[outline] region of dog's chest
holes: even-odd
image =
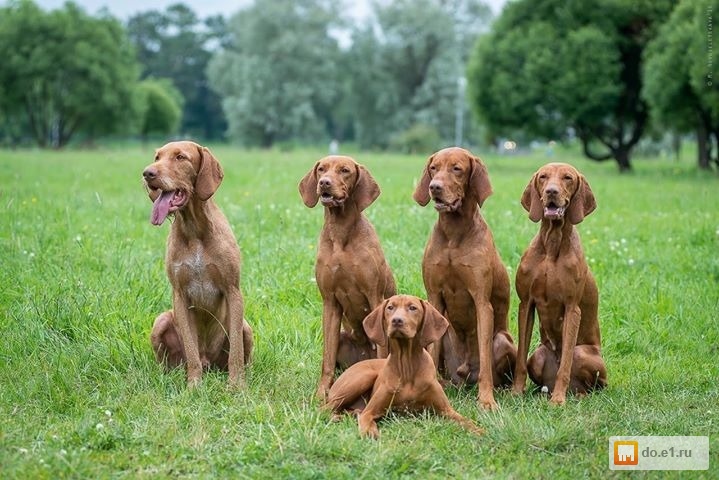
[[[204,248],[200,245],[195,245],[189,249],[189,254],[180,259],[176,259],[172,264],[172,269],[175,277],[178,281],[192,305],[204,307],[208,309],[212,309],[220,297],[220,291],[214,279],[217,272],[217,268],[208,257]]]

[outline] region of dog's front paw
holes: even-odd
[[[557,406],[563,406],[566,402],[566,396],[555,391],[552,395],[549,401],[550,404]]]
[[[237,391],[245,389],[246,385],[245,379],[242,377],[239,377],[235,378],[230,378],[228,379],[228,383],[227,385],[229,389],[233,391]]]
[[[479,396],[478,402],[482,409],[489,411],[495,411],[499,410],[499,406],[492,396],[487,397],[483,397]]]
[[[321,404],[325,404],[328,398],[330,388],[329,385],[320,384],[318,387],[315,395]]]
[[[366,426],[360,425],[360,434],[362,437],[369,438],[376,440],[379,439],[379,431],[376,422],[372,422],[371,424]]]

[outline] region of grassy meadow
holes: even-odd
[[[321,349],[321,299],[314,280],[314,258],[323,215],[320,207],[307,210],[297,192],[297,182],[323,153],[319,151],[247,151],[221,146],[212,149],[225,168],[225,179],[215,197],[233,227],[243,254],[242,286],[248,319],[255,331],[254,359],[244,392],[228,391],[224,373],[207,373],[200,389],[186,391],[183,370],[164,374],[152,356],[148,335],[155,315],[171,306],[171,293],[163,262],[169,222],[158,228],[149,224],[151,204],[141,184],[141,170],[151,161],[153,149],[136,146],[85,151],[0,151],[0,471],[3,478],[401,478],[603,478],[629,475],[608,470],[608,437],[615,435],[710,435],[710,472],[663,472],[666,477],[716,478],[719,419],[719,178],[696,171],[693,157],[680,161],[636,159],[634,174],[620,176],[613,164],[586,161],[576,152],[562,151],[552,159],[572,162],[587,176],[599,208],[578,227],[600,291],[600,322],[610,387],[581,401],[571,397],[563,408],[551,408],[544,396],[529,394],[518,399],[503,391],[495,394],[502,410],[488,413],[476,408],[476,388],[447,389],[454,407],[487,430],[480,438],[431,415],[391,416],[380,422],[381,440],[361,440],[353,417],[332,424],[313,397],[319,373]],[[382,188],[381,197],[365,211],[376,228],[401,292],[425,297],[420,268],[424,246],[437,215],[431,207],[421,208],[410,198],[426,157],[356,152],[353,156],[368,167]],[[518,201],[533,171],[548,160],[542,153],[501,157],[477,151],[488,165],[494,192],[482,208],[512,281],[521,255],[537,230]],[[512,293],[511,333],[516,336],[517,297]],[[657,471],[631,474],[655,478]],[[536,322],[533,343],[539,342]]]

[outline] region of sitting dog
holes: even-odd
[[[484,432],[453,409],[438,380],[433,359],[425,349],[427,345],[439,340],[447,329],[448,322],[432,305],[416,297],[405,295],[396,295],[384,301],[364,319],[363,324],[370,339],[379,345],[389,344],[389,356],[385,359],[366,360],[355,364],[342,373],[329,391],[326,407],[336,413],[346,410],[360,412],[358,420],[360,435],[378,438],[379,433],[376,420],[385,415],[390,409],[412,411],[430,409],[440,415],[451,419],[478,435]]]
[[[186,363],[188,387],[194,387],[200,382],[203,368],[215,367],[229,371],[229,385],[242,387],[245,378],[244,369],[250,358],[253,344],[251,327],[243,318],[244,305],[239,283],[240,271],[240,252],[229,224],[211,197],[219,186],[223,177],[223,171],[219,163],[207,148],[188,141],[169,143],[158,149],[152,164],[145,168],[143,175],[153,206],[150,222],[154,225],[160,226],[169,214],[175,217],[167,242],[166,269],[173,291],[173,309],[160,314],[156,319],[152,328],[151,341],[156,358],[169,369]]]
[[[306,206],[312,208],[320,201],[324,207],[324,223],[319,241],[316,265],[316,279],[323,301],[322,325],[323,333],[323,349],[321,375],[316,395],[324,401],[333,381],[336,365],[345,368],[363,359],[387,356],[385,351],[377,352],[362,328],[362,321],[382,300],[396,293],[395,282],[380,245],[379,240],[372,225],[362,213],[380,194],[379,187],[367,169],[347,156],[328,156],[318,161],[299,183],[299,192]]]
[[[493,387],[509,385],[517,351],[508,329],[507,319],[509,304],[509,277],[496,249],[491,232],[479,209],[492,192],[486,167],[480,159],[467,150],[454,147],[438,151],[429,158],[414,194],[415,201],[424,207],[432,198],[439,216],[426,246],[422,264],[423,277],[429,301],[451,322],[451,329],[443,342],[443,362],[437,362],[442,368],[447,370],[454,383],[465,381],[472,383],[479,381],[478,402],[485,409],[498,409],[493,393]]]
[[[590,186],[583,175],[570,165],[561,163],[550,163],[540,168],[534,175],[524,191],[521,202],[533,222],[541,222],[540,230],[521,259],[516,276],[516,289],[520,299],[518,322],[519,346],[512,393],[519,394],[524,392],[527,372],[534,383],[547,389],[551,394],[550,403],[564,405],[568,388],[580,396],[593,389],[606,386],[606,368],[601,355],[600,334],[598,319],[598,292],[595,281],[586,263],[579,236],[574,226],[595,210],[596,202]],[[535,309],[539,314],[541,344],[526,363],[533,328]]]

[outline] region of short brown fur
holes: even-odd
[[[316,265],[316,279],[323,301],[322,325],[323,331],[323,347],[321,375],[317,390],[317,396],[324,401],[333,381],[336,365],[345,368],[363,359],[387,356],[382,348],[377,352],[362,328],[362,321],[371,310],[386,298],[396,293],[395,283],[390,269],[386,261],[374,228],[362,213],[380,194],[379,186],[366,168],[349,157],[335,155],[320,159],[299,183],[299,192],[306,206],[314,207],[320,200],[324,207],[324,225],[320,235]]]
[[[152,328],[151,341],[157,360],[169,369],[186,363],[188,387],[194,387],[200,382],[203,369],[214,367],[229,371],[228,383],[232,386],[243,386],[245,381],[245,365],[249,362],[252,349],[252,330],[243,317],[244,305],[239,283],[241,258],[239,249],[229,224],[211,197],[219,186],[223,176],[222,168],[209,149],[192,142],[171,142],[156,150],[155,161],[144,170],[143,175],[150,198],[154,203],[152,223],[160,225],[169,213],[175,216],[167,242],[166,269],[173,290],[173,309],[160,314],[156,319]]]
[[[538,169],[524,191],[521,202],[533,222],[541,221],[540,229],[521,259],[516,276],[516,289],[520,299],[518,322],[519,348],[514,378],[513,393],[520,394],[524,392],[527,372],[533,382],[540,387],[547,387],[551,394],[550,403],[564,405],[568,389],[581,396],[593,389],[606,386],[606,368],[601,356],[600,333],[598,321],[598,292],[595,281],[586,262],[578,233],[574,227],[596,208],[595,198],[586,179],[571,164],[551,163]],[[535,311],[539,314],[541,344],[526,362],[532,333]]]
[[[492,387],[509,384],[516,356],[516,348],[507,328],[507,319],[509,304],[509,277],[496,249],[491,231],[481,215],[480,207],[492,192],[486,168],[480,159],[467,150],[459,148],[447,148],[430,156],[413,197],[423,207],[433,198],[439,217],[426,246],[422,265],[424,281],[429,300],[450,322],[452,330],[444,340],[443,360],[453,381],[479,381],[478,401],[484,409],[497,409]]]
[[[364,326],[370,338],[378,344],[389,344],[389,358],[362,361],[350,367],[340,376],[330,390],[326,407],[336,413],[348,410],[359,414],[358,421],[361,435],[378,439],[379,433],[376,421],[391,410],[414,411],[429,409],[440,415],[453,420],[474,433],[481,434],[482,430],[469,420],[463,417],[452,408],[437,378],[433,359],[424,348],[431,343],[438,341],[446,330],[448,322],[432,305],[416,297],[405,295],[396,295],[386,300],[364,319]]]

